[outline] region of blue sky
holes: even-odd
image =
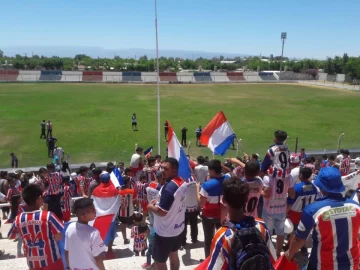
[[[285,47],[285,55],[293,57],[305,57],[324,58],[328,56],[341,55],[345,52],[353,56],[360,56],[360,22],[359,18],[360,6],[359,0],[233,0],[216,1],[212,0],[158,0],[159,49],[175,49],[199,51],[239,53],[258,55],[280,55],[281,51],[280,32],[289,32]],[[154,14],[154,0],[17,0],[15,1],[2,1],[1,10],[0,47],[25,46],[99,46],[107,49],[140,48],[152,49],[155,45]]]

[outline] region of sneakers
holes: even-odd
[[[141,267],[144,269],[148,269],[152,268],[152,265],[147,263],[146,261],[144,264],[143,263]]]

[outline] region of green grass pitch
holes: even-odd
[[[53,134],[58,140],[58,144],[71,155],[72,163],[89,163],[99,161],[123,161],[128,164],[136,142],[144,148],[154,146],[154,152],[157,152],[157,110],[155,85],[116,85],[94,84],[0,84],[0,167],[10,167],[9,153],[14,151],[19,160],[20,167],[42,165],[49,163],[45,140],[39,139],[41,119],[50,119],[53,123]],[[360,94],[355,92],[317,88],[293,84],[235,84],[223,85],[208,84],[204,85],[161,85],[161,151],[164,156],[166,144],[164,138],[163,124],[167,118],[171,122],[180,140],[182,126],[188,127],[188,141],[191,141],[190,156],[195,157],[200,154],[211,156],[211,152],[205,147],[199,148],[195,146],[195,130],[199,124],[204,127],[219,110],[223,110],[238,137],[242,139],[244,150],[249,153],[256,152],[263,156],[268,146],[272,143],[274,129],[285,129],[289,135],[288,145],[294,150],[295,138],[299,136],[299,146],[310,150],[336,149],[339,134],[346,132],[343,142],[343,147],[358,147],[360,141],[359,110]],[[131,113],[137,113],[139,132],[131,131]],[[229,150],[227,156],[235,156],[235,151]]]

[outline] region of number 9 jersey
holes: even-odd
[[[262,163],[261,169],[262,171],[266,171],[272,166],[273,169],[275,174],[276,175],[280,173],[282,174],[281,177],[286,177],[291,174],[290,173],[290,152],[288,149],[287,145],[280,144],[276,144],[271,146],[270,147],[266,154]]]
[[[287,203],[287,197],[288,189],[293,188],[294,184],[292,178],[289,176],[284,178],[280,177],[274,177],[270,175],[268,176],[264,176],[263,181],[264,187],[271,189],[271,194],[270,198],[266,199],[264,197],[264,210],[269,214],[282,214],[286,213]]]

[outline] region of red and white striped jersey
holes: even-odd
[[[10,186],[8,190],[7,197],[6,197],[9,202],[11,201],[11,197],[15,196],[20,195],[20,193],[19,189],[14,186]]]
[[[131,217],[134,213],[134,206],[133,202],[134,198],[134,194],[129,194],[127,195],[122,195],[121,198],[121,205],[119,211],[119,216],[122,217]]]
[[[61,206],[62,212],[69,212],[70,210],[70,201],[73,196],[74,196],[74,192],[71,186],[65,185],[64,187],[64,191],[63,195],[61,199]]]
[[[350,172],[350,158],[348,157],[344,158],[343,158],[340,165],[340,171],[342,176],[348,175]]]
[[[49,173],[45,179],[46,183],[46,187],[47,185],[45,192],[46,195],[57,195],[61,193],[62,191],[62,183],[63,183],[61,174],[59,172],[55,172],[53,173]]]
[[[139,203],[146,203],[147,201],[146,189],[148,186],[149,185],[145,183],[141,183],[139,180],[137,183],[136,181],[136,188],[135,188],[137,195],[137,199]]]
[[[156,176],[157,170],[155,167],[145,167],[143,170],[145,173],[147,177],[147,182],[149,183],[156,180]]]
[[[264,176],[263,180],[264,188],[271,188],[271,194],[270,198],[266,199],[264,198],[264,209],[267,213],[272,214],[281,214],[286,213],[287,201],[287,197],[288,189],[294,186],[291,176],[284,177],[286,178],[280,177],[275,177],[268,175],[270,176]]]
[[[59,234],[63,229],[63,224],[56,216],[56,215],[48,211],[43,211],[40,210],[32,212],[24,212],[18,215],[17,216],[8,234],[9,239],[15,239],[18,233],[22,239],[24,248],[24,253],[27,259],[28,265],[30,269],[36,268],[37,269],[41,269],[52,264],[61,258],[57,242],[54,240],[54,236]]]

